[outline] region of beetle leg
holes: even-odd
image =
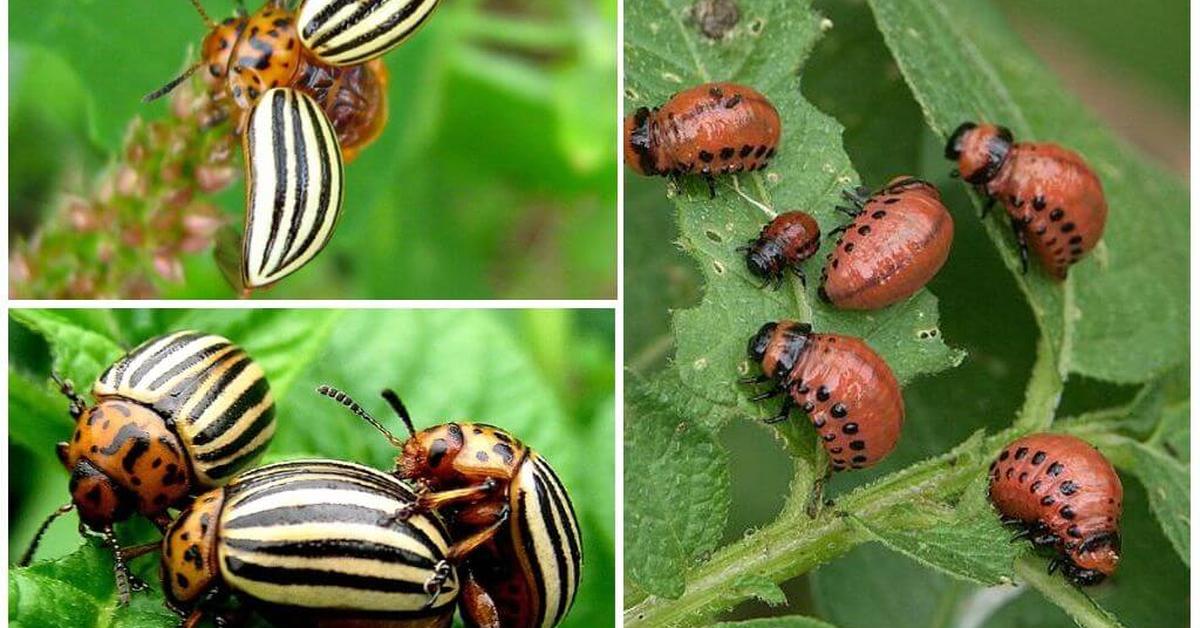
[[[510,511],[506,504],[499,514],[496,521],[453,545],[447,552],[447,559],[453,562],[459,562],[481,545],[492,539],[503,524],[508,521]]]
[[[498,485],[494,478],[488,478],[474,486],[438,492],[423,492],[418,495],[416,502],[408,504],[383,517],[381,524],[390,526],[398,521],[403,521],[419,513],[438,509],[444,506],[455,503],[476,501],[490,495]]]
[[[765,423],[771,424],[780,422],[787,419],[791,410],[794,406],[794,399],[788,394],[778,414],[773,417],[764,420]]]
[[[777,387],[750,397],[750,401],[756,402],[776,397],[785,392],[784,388],[780,387]]]
[[[144,589],[146,585],[130,573],[124,557],[124,552],[116,538],[111,525],[104,528],[101,533],[104,542],[114,554],[114,574],[118,596],[118,602],[120,606],[128,606],[131,596],[131,591]]]
[[[765,374],[761,374],[756,376],[743,378],[739,379],[738,382],[740,384],[758,384],[767,382],[771,380],[771,378]]]
[[[803,288],[807,288],[807,283],[806,276],[802,268],[798,266],[794,266],[790,268],[792,271],[799,279]]]
[[[827,233],[827,237],[832,237],[836,235],[840,234],[850,229],[853,225],[853,223],[848,223],[833,229]]]
[[[29,565],[44,535],[48,528],[57,518],[70,512],[74,507],[73,502],[61,506],[48,516],[38,528],[30,544],[19,560],[18,565],[22,567]]]
[[[452,566],[447,560],[440,560],[434,567],[434,575],[429,578],[424,585],[425,592],[429,595],[429,599],[425,603],[422,608],[427,609],[433,606],[441,592],[446,581],[454,570]]]
[[[842,190],[842,197],[860,211],[864,208],[866,201],[869,197],[870,191],[864,187],[860,186],[852,191],[848,190]]]
[[[836,205],[834,209],[839,212],[843,213],[851,217],[856,217],[861,214],[861,210],[856,210],[852,208],[840,205]]]
[[[1012,229],[1017,241],[1022,265],[1022,274],[1028,274],[1028,248],[1025,231],[1026,222],[1013,218],[1011,222]]]
[[[480,628],[501,628],[499,613],[495,603],[490,596],[478,583],[470,573],[464,575],[460,595],[459,608],[469,623]]]
[[[824,474],[814,482],[811,488],[806,512],[810,518],[815,518],[819,513],[823,504],[827,502],[823,498],[825,485],[832,476],[832,466],[827,464]],[[832,506],[832,501],[827,504]]]
[[[707,184],[709,191],[709,198],[714,200],[716,187],[715,184],[715,179],[711,173],[705,172],[703,176]]]
[[[1024,528],[1020,530],[1010,538],[1010,542],[1016,542],[1023,539],[1028,538],[1032,533],[1032,528]]]
[[[1047,574],[1051,575],[1061,566],[1060,563],[1061,559],[1057,557],[1050,560],[1047,570]]]

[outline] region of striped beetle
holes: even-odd
[[[161,528],[170,523],[168,508],[182,505],[196,489],[220,486],[265,451],[275,430],[275,404],[262,368],[241,348],[223,337],[194,331],[182,331],[149,339],[108,367],[93,385],[94,407],[76,393],[71,382],[54,376],[69,404],[69,412],[77,424],[71,441],[57,444],[58,457],[70,473],[71,502],[59,508],[42,524],[19,564],[28,565],[48,524],[75,508],[84,526],[99,531],[115,554],[117,579],[122,602],[127,601],[130,585],[124,554],[113,533],[113,524],[136,513],[145,516]]]
[[[458,576],[447,556],[452,540],[436,513],[422,513],[397,522],[391,514],[413,503],[417,496],[409,486],[386,473],[359,464],[330,460],[311,459],[276,463],[241,474],[224,486],[201,495],[168,527],[161,544],[161,571],[168,606],[185,617],[184,626],[195,626],[222,594],[229,591],[279,625],[380,625],[414,627],[449,626],[459,591]]]
[[[214,98],[221,106],[234,105],[238,116],[237,130],[242,137],[247,185],[245,230],[239,254],[219,250],[218,260],[237,259],[236,268],[223,268],[227,276],[243,290],[266,287],[293,273],[317,255],[329,241],[342,206],[343,165],[379,136],[387,120],[386,91],[387,71],[378,57],[399,45],[422,25],[436,7],[438,0],[304,0],[297,13],[288,8],[291,0],[269,0],[253,15],[240,8],[237,16],[216,24],[196,0],[191,1],[210,29],[202,44],[200,60],[145,99],[146,103],[165,95],[200,68]]]
[[[445,423],[417,432],[405,407],[393,390],[383,390],[383,396],[403,421],[411,436],[406,440],[398,439],[345,393],[329,386],[321,386],[317,392],[336,400],[376,428],[400,451],[393,473],[401,478],[415,480],[421,485],[416,501],[394,513],[399,521],[433,509],[446,516],[457,543],[450,551],[451,560],[462,563],[463,592],[459,604],[466,624],[491,628],[555,627],[567,615],[577,591],[582,564],[582,539],[570,497],[546,459],[500,428],[480,423]]]

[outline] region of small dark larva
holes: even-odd
[[[1009,444],[991,465],[989,472],[989,496],[1005,522],[1022,526],[1021,536],[1029,537],[1035,545],[1054,548],[1060,555],[1050,565],[1051,572],[1060,565],[1068,578],[1079,585],[1094,584],[1113,574],[1119,560],[1120,546],[1119,525],[1122,508],[1123,491],[1119,477],[1107,459],[1091,445],[1073,436],[1043,433],[1023,437]]]
[[[206,613],[205,603],[222,593],[234,593],[279,625],[384,625],[347,622],[389,621],[388,626],[449,626],[459,589],[456,571],[446,557],[452,541],[442,522],[433,513],[419,513],[398,521],[391,515],[416,501],[416,492],[390,475],[365,466],[330,460],[297,460],[262,467],[236,477],[227,486],[203,493],[167,528],[161,546],[162,575],[168,606],[186,617],[185,626],[195,626]]]
[[[882,189],[866,198],[846,194],[856,207],[844,209],[854,217],[853,221],[834,231],[843,232],[822,271],[820,297],[841,309],[869,310],[882,308],[910,297],[931,280],[948,258],[953,237],[953,220],[941,201],[939,192],[932,184],[912,177],[897,177]]]
[[[447,556],[459,566],[464,589],[459,601],[462,618],[468,626],[502,626],[506,628],[552,628],[563,621],[570,609],[580,582],[582,563],[582,538],[569,494],[548,462],[541,455],[502,429],[480,423],[447,423],[416,431],[406,409],[393,391],[385,390],[383,395],[403,420],[411,436],[405,441],[394,436],[343,392],[323,385],[317,391],[336,400],[380,430],[400,450],[393,473],[399,478],[417,481],[427,489],[419,494],[415,505],[397,516],[434,510],[447,519],[456,542]]]
[[[805,277],[800,264],[816,253],[820,243],[820,233],[818,223],[809,215],[799,210],[780,214],[763,227],[758,237],[749,241],[748,245],[737,249],[746,253],[746,265],[750,273],[764,281],[763,287],[773,282],[778,289],[786,270],[791,270],[804,281]]]
[[[678,93],[660,107],[653,109],[641,108],[624,120],[624,154],[626,164],[639,174],[650,176],[700,174],[708,180],[712,192],[714,175],[760,170],[768,166],[780,140],[781,124],[777,110],[764,96],[750,87],[729,83],[707,83]]]
[[[967,122],[957,128],[948,141],[945,156],[957,162],[956,173],[989,198],[988,205],[999,199],[1010,216],[1013,230],[1019,244],[1023,266],[1027,267],[1028,250],[1030,246],[1046,270],[1057,279],[1065,279],[1070,265],[1077,262],[1099,242],[1104,230],[1108,209],[1100,180],[1080,155],[1053,143],[1013,142],[1013,137],[1008,128]]]
[[[76,428],[70,441],[57,444],[58,456],[70,473],[72,503],[59,509],[41,528],[20,564],[28,564],[47,525],[57,516],[76,508],[84,525],[102,533],[117,555],[117,574],[123,600],[128,596],[125,568],[120,549],[112,533],[112,525],[137,513],[164,527],[170,520],[168,508],[181,506],[198,489],[220,486],[255,460],[268,447],[275,429],[275,403],[261,367],[242,349],[223,337],[194,331],[183,331],[150,339],[110,365],[91,388],[96,404],[90,407],[69,382],[59,381],[63,392],[68,397]]]
[[[904,406],[899,385],[888,365],[860,339],[841,335],[812,333],[811,326],[792,321],[766,323],[750,340],[748,348],[749,357],[761,366],[763,375],[743,381],[747,383],[773,382],[775,388],[752,398],[756,401],[787,394],[780,412],[767,422],[785,421],[794,406],[800,406],[810,417],[830,458],[834,471],[864,468],[879,462],[893,450],[899,438],[904,418]]]

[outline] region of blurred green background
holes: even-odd
[[[1129,4],[1095,0],[1061,3],[1038,0],[1007,0],[994,3],[1060,79],[1118,133],[1185,179],[1188,170],[1189,60],[1188,2],[1178,0]],[[954,254],[928,287],[938,297],[941,328],[947,343],[969,353],[962,366],[915,382],[903,391],[910,420],[896,452],[880,465],[862,473],[836,475],[828,492],[834,496],[949,449],[978,429],[996,430],[1008,426],[1022,401],[1038,332],[1026,299],[999,258],[980,221],[968,216],[955,222]],[[845,126],[844,146],[865,184],[874,187],[901,173],[917,174],[938,184],[948,207],[970,207],[962,186],[947,177],[950,166],[942,157],[943,142],[932,134],[887,49],[865,1],[817,0],[814,7],[833,22],[801,73],[801,90],[807,99]],[[724,619],[804,614],[818,616],[842,628],[875,628],[879,626],[1068,627],[1075,623],[1034,591],[981,589],[933,571],[875,544],[868,544],[783,586],[789,604],[773,608],[759,601],[746,602]],[[627,366],[647,375],[656,371],[674,352],[669,313],[698,303],[704,289],[693,260],[665,242],[678,232],[662,181],[625,172],[625,353]],[[1104,606],[1135,626],[1185,626],[1188,622],[1188,570],[1174,555],[1149,511],[1142,484],[1127,477],[1123,572],[1127,581],[1154,581],[1154,587],[1116,587],[1112,583],[1089,590]],[[732,421],[719,437],[729,449],[733,500],[725,536],[728,542],[775,519],[783,505],[792,466],[770,430],[746,421]],[[1130,399],[1137,390],[1076,377],[1068,383],[1059,414],[1064,416]]]
[[[381,137],[347,167],[344,213],[331,243],[316,260],[263,295],[278,298],[612,298],[616,292],[616,0],[444,0],[434,16],[409,42],[383,58],[390,72],[389,122]],[[206,29],[187,0],[16,0],[10,3],[10,241],[27,240],[46,222],[65,193],[85,195],[121,146],[126,127],[136,115],[151,120],[168,118],[166,102],[143,105],[140,97],[166,82],[190,61]],[[184,281],[168,281],[155,271],[152,251],[140,259],[158,294],[170,298],[228,298],[232,296],[207,249],[183,257]],[[81,237],[81,245],[32,264],[36,274],[94,261],[96,243]],[[241,229],[243,185],[238,181],[216,199],[225,215]],[[210,15],[232,15],[233,0],[203,0]],[[34,291],[10,276],[11,292],[37,298],[50,290]],[[53,280],[51,289],[70,285],[68,277]]]
[[[553,465],[570,492],[584,535],[585,563],[580,591],[566,626],[613,625],[615,516],[614,487],[614,316],[612,310],[308,310],[16,310],[9,321],[9,557],[15,562],[43,517],[68,500],[67,475],[54,454],[54,443],[70,435],[73,426],[64,400],[49,384],[51,366],[72,377],[82,392],[121,351],[166,331],[190,328],[220,334],[243,346],[264,368],[277,400],[277,432],[263,462],[307,456],[336,457],[390,470],[396,452],[375,430],[314,391],[322,383],[342,388],[393,429],[402,429],[378,393],[391,386],[404,398],[418,427],[453,419],[489,422],[507,429],[544,455]],[[112,615],[111,576],[102,565],[80,575],[61,564],[44,562],[28,570],[10,572],[10,621],[26,626],[79,625],[172,626],[157,592],[136,594],[134,607]],[[76,550],[82,544],[73,514],[53,524],[36,558],[45,562]],[[144,521],[118,526],[126,542],[154,540],[158,535]],[[134,568],[153,584],[157,579],[157,558],[135,560]],[[55,584],[72,579],[76,588],[64,595]],[[97,594],[101,598],[98,612],[86,603]],[[73,613],[87,618],[86,623],[73,623]]]

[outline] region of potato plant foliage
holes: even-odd
[[[1185,625],[1188,564],[1187,189],[1179,181],[1118,140],[1064,89],[991,6],[967,0],[870,0],[866,3],[738,0],[739,18],[716,32],[694,10],[695,0],[628,0],[625,13],[625,111],[661,103],[674,92],[705,81],[743,82],[768,95],[784,119],[778,157],[767,171],[719,179],[715,200],[697,177],[669,183],[626,178],[628,215],[627,253],[627,377],[625,434],[625,622],[627,626],[687,626],[768,613],[779,617],[742,622],[752,626],[870,626],[961,622],[982,599],[1006,596],[985,611],[986,625]],[[816,491],[827,460],[801,415],[771,430],[792,466],[790,482],[750,477],[737,490],[739,467],[726,441],[741,423],[754,425],[777,405],[750,403],[736,379],[753,371],[745,356],[745,341],[761,323],[780,317],[811,321],[816,330],[860,335],[887,360],[906,389],[908,414],[900,448],[879,470],[840,475]],[[758,203],[778,212],[799,208],[814,215],[826,231],[846,220],[833,210],[842,190],[863,183],[874,188],[898,174],[916,174],[937,182],[956,221],[956,242],[940,278],[909,300],[873,313],[836,312],[816,298],[816,284],[789,279],[779,291],[761,290],[735,250],[770,218]],[[986,498],[986,467],[1003,446],[1020,434],[1049,430],[1073,433],[1098,446],[1120,470],[1128,493],[1122,566],[1111,583],[1082,591],[1051,575],[1027,543],[1012,543]],[[945,174],[951,166],[940,154],[946,135],[965,119],[1009,124],[1017,137],[1060,142],[1085,154],[1102,178],[1112,211],[1103,244],[1060,285],[1036,269],[1024,275],[1002,210],[980,222],[978,201]],[[785,494],[775,519],[728,530],[745,498],[736,491],[776,487]],[[800,575],[807,579],[807,595],[784,594],[803,589],[784,584]],[[805,267],[812,279],[832,241]],[[676,252],[661,237],[665,230],[676,233]],[[638,285],[652,279],[659,294]],[[654,318],[671,307],[669,322]]]

